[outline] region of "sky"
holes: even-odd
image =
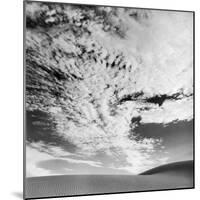
[[[144,171],[167,163],[193,159],[193,40],[192,13],[188,12],[162,11],[140,9],[82,6],[63,4],[57,4],[33,3],[29,2],[26,6],[26,133],[26,177],[37,176],[80,174],[138,174]]]

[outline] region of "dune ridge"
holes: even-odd
[[[194,161],[192,160],[188,160],[186,161],[182,161],[170,163],[156,167],[152,169],[151,169],[139,174],[140,175],[149,175],[158,174],[169,173],[167,174],[176,173],[177,175],[180,174],[185,174],[192,175],[193,173]]]

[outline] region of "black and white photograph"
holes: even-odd
[[[122,193],[194,188],[194,12],[190,11],[140,8],[48,2],[24,1],[24,8],[24,114],[24,122],[25,126],[24,135],[24,161],[25,199],[43,198]]]

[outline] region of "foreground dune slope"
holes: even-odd
[[[26,185],[26,198],[48,197],[59,196],[88,195],[87,194],[111,193],[126,192],[144,191],[153,190],[174,189],[187,188],[193,188],[193,161],[185,161],[183,162],[173,163],[158,167],[151,170],[145,172],[139,175],[71,175],[40,177],[35,177],[27,178]]]

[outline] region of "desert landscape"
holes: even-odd
[[[74,196],[78,195],[101,194],[108,193],[131,192],[139,192],[144,191],[176,189],[193,188],[193,161],[185,161],[183,162],[173,163],[166,165],[161,166],[140,174],[141,175],[71,175],[55,176],[37,177],[27,178],[26,183],[27,188],[26,193],[27,198],[49,197],[60,196]]]
[[[25,159],[26,198],[31,198],[102,194],[125,192],[134,192],[188,188],[193,188],[193,145],[194,141],[193,88],[193,12],[149,9],[57,3],[26,1],[25,6],[25,93]]]

